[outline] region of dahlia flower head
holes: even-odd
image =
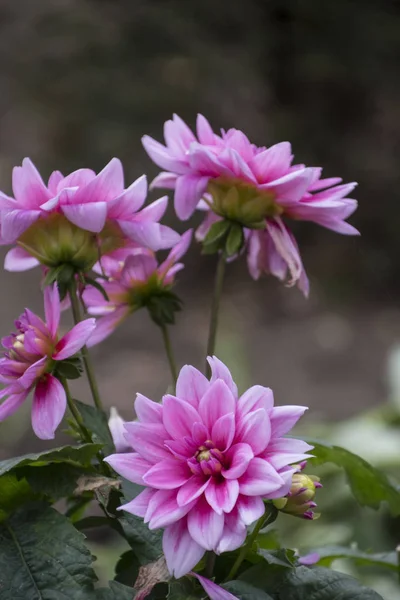
[[[152,187],[161,187],[175,190],[174,200],[176,213],[180,219],[187,220],[197,208],[211,210],[214,214],[206,219],[202,233],[213,220],[222,218],[241,223],[245,229],[245,237],[247,241],[249,270],[253,278],[258,278],[262,272],[270,273],[283,280],[289,274],[289,285],[297,284],[307,296],[308,283],[297,245],[282,217],[297,220],[311,221],[342,234],[355,235],[359,232],[345,221],[357,208],[357,201],[346,197],[357,184],[353,183],[341,185],[342,178],[321,178],[322,169],[318,167],[307,167],[302,164],[292,164],[293,156],[290,142],[282,142],[268,148],[258,147],[250,142],[244,133],[236,129],[221,130],[221,135],[214,133],[208,121],[200,114],[197,119],[197,138],[179,116],[175,115],[164,126],[165,146],[148,136],[144,136],[142,140],[145,149],[152,160],[165,171],[159,174],[152,183]]]
[[[155,250],[172,247],[179,239],[179,235],[168,227],[159,223],[166,209],[168,200],[166,196],[143,208],[147,193],[147,181],[144,174],[125,189],[122,163],[114,157],[98,175],[91,169],[80,169],[65,176],[57,170],[52,173],[46,185],[38,171],[29,158],[25,158],[21,167],[14,167],[12,178],[14,199],[0,192],[0,245],[17,244],[8,253],[5,260],[5,268],[10,271],[22,271],[33,267],[40,263],[50,267],[57,266],[62,263],[70,263],[84,270],[92,267],[99,257],[99,252],[106,252],[125,245],[126,240],[133,240],[137,243]]]
[[[89,314],[98,317],[96,329],[89,341],[88,346],[92,346],[101,342],[113,332],[131,313],[146,305],[154,296],[158,297],[164,292],[168,293],[175,281],[176,274],[184,267],[183,263],[179,262],[189,247],[192,236],[192,230],[187,230],[173,247],[164,261],[159,264],[153,251],[143,248],[125,248],[114,252],[101,258],[101,262],[94,266],[94,270],[107,276],[108,280],[101,279],[97,280],[108,296],[108,301],[98,289],[90,286],[86,288],[83,294],[83,300]]]
[[[175,396],[167,394],[159,404],[138,393],[135,403],[137,421],[125,423],[125,438],[133,452],[117,453],[105,458],[116,472],[130,481],[145,487],[144,491],[120,508],[144,519],[151,529],[164,528],[163,548],[169,570],[177,578],[187,574],[200,560],[206,551],[214,551],[218,554],[241,547],[246,537],[247,527],[262,516],[265,510],[264,500],[280,498],[288,494],[297,465],[291,465],[307,458],[312,447],[303,441],[285,437],[307,408],[300,406],[275,407],[272,390],[256,385],[240,396],[228,368],[217,357],[208,357],[212,375],[209,380],[192,366],[183,366],[178,377]]]
[[[65,413],[67,400],[63,385],[54,374],[58,369],[62,368],[62,362],[72,358],[85,344],[95,328],[95,318],[86,319],[75,326],[60,339],[58,332],[60,317],[60,301],[57,286],[46,287],[44,295],[45,321],[28,309],[15,322],[16,331],[0,341],[6,350],[0,361],[0,382],[6,386],[0,392],[0,399],[5,399],[0,405],[0,422],[17,411],[32,390],[34,392],[32,408],[32,426],[35,433],[40,439],[52,439]]]

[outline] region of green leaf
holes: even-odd
[[[155,561],[162,555],[162,530],[150,530],[141,518],[137,517],[124,511],[120,521],[125,537],[138,559],[142,566]]]
[[[16,475],[10,473],[0,477],[0,521],[2,521],[10,515],[15,509],[31,500],[37,500],[41,499],[40,493],[36,495],[25,478],[18,479]]]
[[[108,425],[108,420],[106,415],[104,412],[97,409],[78,400],[74,400],[82,417],[85,427],[95,435],[92,436],[94,441],[100,443],[104,446],[102,450],[105,456],[115,453],[115,448]]]
[[[78,379],[82,374],[83,370],[81,360],[77,357],[72,358],[57,362],[54,372],[55,376],[68,379]]]
[[[228,235],[225,248],[227,256],[232,256],[238,253],[241,249],[243,245],[244,241],[244,237],[243,230],[242,226],[237,223],[233,223],[231,227]]]
[[[266,550],[262,548],[257,548],[257,555],[261,557],[269,564],[278,565],[287,568],[293,568],[295,561],[295,551],[283,548],[276,550]]]
[[[77,480],[87,471],[69,464],[63,464],[62,468],[57,464],[50,464],[42,467],[29,466],[18,468],[16,471],[17,475],[25,477],[27,481],[35,492],[44,494],[55,500],[71,495],[77,487]]]
[[[109,581],[109,588],[103,588],[96,590],[95,600],[134,600],[134,592],[133,588],[124,585],[120,583],[113,581]],[[71,600],[75,600],[71,595]]]
[[[102,446],[98,444],[84,444],[80,446],[66,446],[38,453],[34,453],[8,459],[0,462],[0,476],[17,468],[28,465],[38,467],[44,466],[53,463],[64,463],[79,467],[89,467],[93,458]]]
[[[201,592],[194,587],[195,585],[193,581],[186,578],[183,578],[178,581],[174,581],[169,584],[169,587],[167,599],[170,600],[197,600],[200,598],[204,597],[204,591]]]
[[[367,461],[345,449],[338,446],[334,446],[327,443],[306,439],[310,443],[314,446],[313,454],[316,456],[309,463],[316,465],[331,462],[344,469],[352,492],[355,498],[359,504],[370,507],[374,509],[378,509],[382,502],[387,502],[393,516],[400,516],[400,491],[393,485],[382,471],[370,465]]]
[[[354,560],[356,564],[368,566],[374,566],[383,567],[398,571],[398,566],[397,553],[393,551],[388,553],[371,553],[363,552],[357,549],[350,548],[339,546],[328,546],[311,550],[310,552],[319,554],[320,558],[317,565],[329,567],[334,560],[344,558]]]
[[[274,600],[383,600],[381,596],[371,589],[364,587],[355,579],[342,573],[319,567],[313,568],[301,567],[290,569],[277,566],[271,566],[266,568],[265,563],[259,563],[240,575],[240,579],[253,585],[271,595]]]
[[[122,554],[116,565],[115,570],[115,580],[119,582],[133,587],[138,575],[140,565],[138,560],[135,554],[132,550],[128,550]]]
[[[102,295],[107,302],[109,302],[109,298],[107,293],[103,286],[95,279],[87,275],[84,275],[84,281],[86,284],[91,286],[98,290]]]
[[[234,595],[240,600],[273,600],[272,597],[263,591],[245,582],[241,581],[233,581],[225,583],[220,587],[222,587]]]
[[[213,245],[217,242],[221,240],[228,232],[231,226],[230,220],[221,220],[212,224],[203,241],[203,245],[206,246]]]
[[[67,519],[49,506],[37,503],[20,508],[6,521],[0,525],[0,600],[77,600],[95,600],[94,583],[96,576],[91,566],[92,556],[84,544],[84,536],[77,531]]]

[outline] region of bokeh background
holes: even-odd
[[[307,418],[318,434],[321,421],[327,434],[342,431],[340,420],[352,418],[345,441],[348,447],[368,453],[381,439],[355,416],[366,412],[368,423],[378,422],[385,406],[384,435],[392,444],[382,463],[399,454],[400,440],[394,417],[398,386],[397,349],[400,338],[400,246],[399,177],[400,115],[398,66],[400,61],[400,2],[388,0],[138,0],[0,0],[0,189],[11,194],[11,168],[29,155],[45,177],[55,168],[65,172],[84,166],[99,170],[115,155],[123,160],[127,184],[146,171],[150,179],[158,172],[141,147],[140,137],[146,133],[162,140],[162,124],[174,111],[193,126],[198,111],[207,116],[215,128],[240,127],[258,145],[269,145],[284,140],[291,140],[297,162],[323,166],[326,176],[342,176],[345,181],[358,181],[359,210],[350,220],[363,234],[358,238],[341,236],[311,224],[297,224],[296,232],[312,287],[309,301],[272,278],[254,283],[241,262],[228,267],[217,353],[227,361],[242,388],[255,382],[273,387],[278,403],[306,404],[312,409]],[[112,338],[93,352],[106,406],[116,405],[126,418],[130,418],[136,390],[156,399],[164,392],[170,379],[159,333],[144,312],[134,315]],[[185,302],[185,309],[171,334],[179,363],[203,364],[215,258],[200,256],[200,248],[193,244],[177,289]],[[0,324],[3,334],[10,332],[13,320],[26,305],[41,311],[38,270],[23,274],[0,273]],[[0,425],[0,458],[45,447],[30,434],[28,405],[23,413]],[[182,232],[187,225],[176,221],[171,204],[168,221]],[[74,386],[82,400],[89,399],[84,383]],[[381,549],[393,542],[393,536],[382,534]],[[65,442],[62,431],[54,443]]]

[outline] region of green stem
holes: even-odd
[[[68,384],[64,377],[61,381],[64,388],[66,394],[68,407],[76,422],[82,437],[83,441],[88,443],[92,443],[92,439],[90,434],[84,425],[81,415],[79,411],[74,402],[70,392]]]
[[[215,352],[216,339],[218,324],[219,310],[223,284],[225,271],[226,259],[224,252],[220,252],[218,260],[215,278],[214,290],[212,303],[208,338],[207,347],[207,356],[213,356]],[[210,376],[210,368],[207,362],[206,364],[206,371],[208,376]]]
[[[216,554],[213,552],[209,552],[207,556],[205,571],[205,576],[209,579],[213,578],[212,577],[216,559]]]
[[[84,365],[94,403],[97,409],[103,411],[103,407],[101,402],[99,390],[90,356],[86,345],[82,347],[81,352]],[[79,303],[77,296],[77,288],[75,279],[73,279],[70,284],[69,293],[71,304],[72,312],[75,324],[77,324],[82,321]]]
[[[275,521],[276,517],[277,519],[278,512],[273,505],[266,505],[266,511],[262,517],[258,520],[252,532],[249,536],[246,542],[242,548],[225,581],[230,581],[234,579],[240,566],[245,559],[248,553],[251,549],[261,529]]]
[[[168,360],[173,382],[174,388],[177,380],[177,369],[172,348],[171,342],[168,330],[166,325],[163,323],[160,327],[162,334],[164,345]]]

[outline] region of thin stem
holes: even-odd
[[[162,324],[160,327],[162,333],[164,344],[165,349],[167,356],[172,377],[173,381],[173,385],[175,386],[177,379],[177,369],[172,348],[171,342],[168,330],[166,325]]]
[[[223,252],[220,252],[216,270],[214,290],[212,302],[207,348],[207,356],[211,356],[214,355],[215,351],[216,340],[218,324],[219,310],[225,271],[226,258]],[[207,362],[206,364],[206,372],[209,377],[210,375],[210,368]]]
[[[103,411],[103,407],[101,402],[99,390],[90,356],[86,345],[81,348],[82,357],[92,396],[96,408]],[[75,279],[73,279],[70,284],[69,293],[71,304],[72,312],[75,324],[77,324],[82,321],[78,298],[77,297],[77,288]]]
[[[266,511],[262,517],[258,520],[252,532],[244,545],[241,549],[239,554],[228,575],[225,581],[230,581],[234,579],[240,566],[245,559],[248,553],[251,549],[261,529],[266,526],[274,522],[278,514],[277,509],[271,505],[266,505]]]
[[[72,398],[67,381],[63,378],[61,382],[64,388],[66,394],[68,407],[76,422],[82,437],[85,442],[92,443],[92,439],[90,433],[86,428],[83,422],[82,417]]]
[[[205,576],[209,579],[213,578],[212,577],[216,559],[216,554],[213,552],[209,552],[207,556],[205,571]]]

